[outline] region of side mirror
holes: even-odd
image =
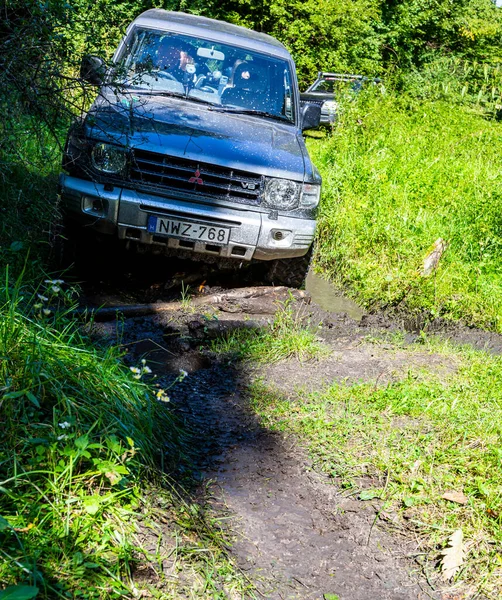
[[[301,109],[301,127],[302,131],[318,128],[320,124],[321,112],[321,107],[316,104],[306,102]]]
[[[89,55],[85,55],[82,59],[80,70],[80,78],[94,85],[100,85],[103,83],[106,73],[106,66],[104,60],[97,56]]]

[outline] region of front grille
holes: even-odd
[[[260,204],[263,181],[262,176],[218,166],[195,162],[190,160],[154,153],[138,149],[134,149],[130,174],[131,181],[154,192],[176,191],[203,198],[211,198],[227,200],[256,206]]]
[[[320,106],[322,106],[326,100],[324,99],[312,99],[308,98],[310,99],[300,99],[300,106],[302,109],[304,105],[309,104],[314,104]]]

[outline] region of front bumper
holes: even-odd
[[[118,187],[106,189],[104,185],[61,174],[60,181],[62,209],[69,218],[102,233],[117,235],[119,239],[133,241],[139,244],[200,253],[228,259],[245,260],[268,260],[297,257],[305,255],[313,241],[316,224],[315,220],[260,213],[240,206],[235,208],[194,203],[167,197],[163,197]],[[212,226],[230,228],[229,242],[224,245],[190,240],[172,236],[157,235],[148,231],[148,215],[169,218]]]
[[[335,122],[337,117],[336,112],[337,111],[332,110],[322,109],[321,111],[320,124],[323,125],[333,125]]]

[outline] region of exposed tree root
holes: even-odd
[[[187,301],[164,302],[145,304],[105,306],[95,309],[79,309],[78,313],[98,321],[113,320],[118,315],[125,318],[139,317],[161,313],[185,310],[190,307],[210,306],[228,312],[244,312],[258,314],[272,314],[277,308],[276,303],[292,298],[297,300],[309,297],[307,292],[281,286],[275,287],[271,286],[249,287],[229,290],[221,293],[197,296]]]

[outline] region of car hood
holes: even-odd
[[[178,98],[137,94],[107,94],[104,90],[86,117],[86,135],[91,138],[149,151],[193,160],[197,162],[213,164],[274,177],[282,177],[299,181],[316,179],[315,170],[310,161],[302,138],[297,128],[292,124],[283,124],[270,119],[221,111],[202,104]]]

